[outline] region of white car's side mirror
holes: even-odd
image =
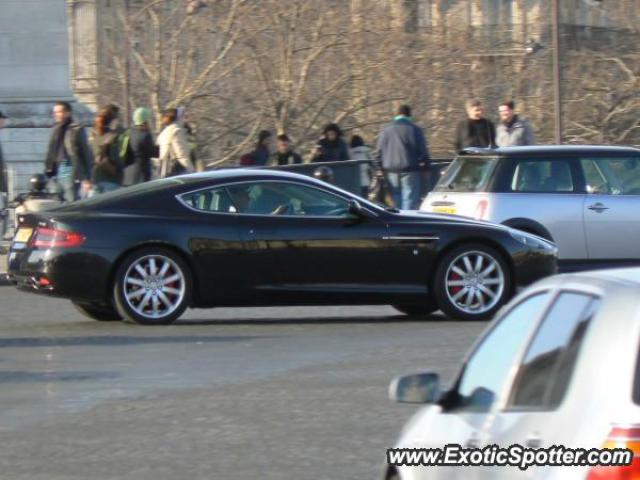
[[[392,400],[401,403],[413,403],[426,404],[435,403],[441,398],[441,393],[439,375],[435,373],[420,373],[395,378],[391,383],[389,389],[389,395]]]

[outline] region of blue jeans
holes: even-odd
[[[92,197],[98,194],[110,192],[116,190],[120,188],[120,184],[113,182],[98,182],[93,185],[90,194],[89,192],[89,197]]]
[[[79,199],[80,183],[75,181],[72,177],[66,177],[62,178],[56,178],[55,183],[55,191],[52,193],[56,193],[62,196],[64,202],[71,202],[75,201]]]
[[[391,194],[394,202],[394,206],[400,209],[407,210],[415,210],[419,208],[421,193],[421,172],[387,172],[387,176],[391,189]]]

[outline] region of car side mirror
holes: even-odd
[[[361,204],[358,201],[354,200],[350,200],[348,204],[348,213],[358,218],[362,218],[366,217],[366,215],[363,209]]]
[[[441,392],[439,375],[435,373],[421,373],[398,377],[391,382],[389,389],[389,395],[392,400],[401,403],[410,403],[427,404],[436,403],[441,398]]]

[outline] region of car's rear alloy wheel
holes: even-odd
[[[118,269],[114,286],[114,298],[118,311],[126,321],[148,325],[157,325],[173,323],[183,313],[189,304],[192,286],[189,268],[179,256],[168,249],[150,247],[134,252],[125,258]]]
[[[112,306],[92,303],[87,303],[71,301],[75,308],[85,316],[94,320],[106,322],[111,321],[121,321],[122,317],[118,313]]]
[[[434,287],[434,292],[438,303],[443,311],[451,317],[467,320],[480,320],[490,318],[507,300],[511,290],[511,280],[510,271],[502,255],[492,248],[481,244],[468,244],[454,249],[443,258],[438,267]]]

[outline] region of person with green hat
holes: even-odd
[[[150,109],[140,107],[134,111],[132,120],[133,125],[129,131],[128,136],[123,142],[122,148],[125,153],[121,156],[126,157],[128,166],[125,169],[124,174],[123,185],[127,186],[147,181],[151,179],[151,158],[158,156],[157,148],[153,136],[150,131],[149,122],[151,115]]]

